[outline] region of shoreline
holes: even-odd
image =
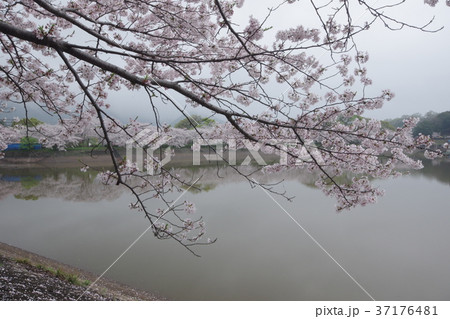
[[[0,160],[0,168],[34,168],[43,167],[72,168],[87,166],[96,168],[111,169],[113,166],[110,154],[98,151],[92,153],[84,151],[56,151],[54,152],[32,152],[28,154],[22,153],[10,154],[6,153],[6,156]],[[170,161],[164,166],[169,169],[175,167],[209,166],[226,165],[228,160],[230,160],[230,154],[226,151],[222,152],[223,159],[219,160],[209,160],[204,157],[213,154],[212,152],[204,151],[197,155],[189,148],[174,148],[174,155],[170,157]],[[252,155],[248,150],[237,150],[233,156],[238,165],[244,161],[247,157]],[[280,160],[279,155],[260,153],[261,158],[269,164],[277,163]],[[120,150],[116,153],[120,161],[126,158],[125,150]],[[161,152],[155,156],[163,158],[167,155]],[[200,161],[198,164],[193,164],[196,158]]]
[[[23,277],[33,278],[38,277],[38,288],[45,287],[45,291],[50,292],[56,289],[52,285],[56,284],[64,286],[65,289],[79,295],[85,291],[87,287],[99,277],[92,273],[37,254],[22,249],[5,243],[0,242],[0,259],[4,261],[0,264],[0,272],[8,266],[10,272],[19,274]],[[139,301],[149,301],[166,300],[158,295],[150,292],[134,288],[118,282],[103,277],[93,287],[89,288],[89,292],[93,300]],[[0,300],[34,300],[31,295],[29,299],[3,299],[12,291],[16,292],[22,289],[22,296],[27,294],[26,291],[34,288],[27,286],[27,282],[20,282],[14,285],[8,282],[6,286],[7,291],[0,290]],[[55,297],[50,295],[46,298],[45,294],[40,300],[55,300]],[[84,285],[72,283],[74,282],[85,283]],[[65,299],[60,299],[56,296],[56,300],[67,300]],[[0,289],[3,283],[0,280]],[[57,275],[52,272],[57,270]],[[0,275],[2,281],[5,278]]]
[[[111,156],[107,154],[94,155],[78,153],[76,154],[69,154],[62,156],[53,156],[31,157],[6,157],[0,160],[0,168],[40,168],[44,167],[61,168],[72,168],[83,167],[85,164],[92,167],[101,167],[108,168],[112,166]]]

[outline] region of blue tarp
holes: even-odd
[[[14,144],[9,144],[6,150],[19,150],[24,148],[21,148],[22,143],[12,143]],[[35,150],[42,149],[42,145],[40,144],[32,144],[31,147]],[[29,145],[24,145],[24,147],[27,147]]]
[[[4,176],[0,176],[0,180],[4,181],[13,182],[29,181],[31,180],[40,181],[42,180],[42,176],[38,175],[34,176],[20,176],[6,175],[2,175]]]

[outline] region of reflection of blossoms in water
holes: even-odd
[[[68,172],[58,172],[39,180],[39,181],[28,187],[29,183],[22,183],[31,177],[29,176],[17,176],[16,181],[10,181],[0,178],[0,200],[12,194],[25,198],[32,196],[40,198],[59,198],[65,200],[79,202],[95,202],[101,200],[114,200],[121,196],[125,190],[123,187],[112,187],[106,186],[95,180],[95,176],[90,174],[78,175]]]
[[[122,196],[127,194],[125,187],[114,185],[115,178],[114,173],[95,174],[95,169],[84,167],[83,172],[77,169],[56,172],[46,171],[45,173],[39,172],[44,177],[35,183],[21,183],[20,179],[26,180],[28,176],[23,176],[14,181],[0,180],[0,199],[13,195],[18,199],[57,198],[69,201],[82,202],[94,202],[104,200],[115,200]],[[195,204],[188,200],[183,199],[181,203],[175,203],[169,208],[164,209],[160,207],[161,203],[160,198],[152,198],[145,202],[153,208],[154,220],[153,228],[155,235],[161,239],[175,238],[187,246],[197,244],[206,234],[206,225],[200,216],[196,216],[197,210]],[[200,169],[173,169],[172,173],[180,180],[193,182],[201,176],[201,184],[195,184],[192,188],[185,187],[179,189],[182,191],[188,191],[192,194],[209,191],[219,184],[228,183],[242,182],[242,175],[233,169],[227,168],[219,169],[219,175],[217,167],[204,167]],[[160,177],[154,176],[149,179],[149,184],[142,187],[138,181],[134,183],[135,176],[130,176],[130,185],[136,185],[136,189],[148,190],[151,185],[164,188],[169,185],[167,181],[161,181]],[[260,172],[252,176],[263,182],[268,182],[273,178]],[[143,213],[142,202],[131,202],[128,207],[139,212]],[[132,165],[124,165],[123,172],[131,173],[135,171]],[[280,178],[292,179],[293,174],[281,173],[275,176]],[[244,172],[252,172],[255,168],[250,166],[242,168]],[[204,239],[205,243],[213,243],[215,239]],[[17,175],[22,174],[26,171],[18,171]],[[312,180],[307,182],[311,184]]]
[[[0,200],[10,195],[33,196],[41,198],[60,198],[64,200],[83,202],[93,202],[103,200],[114,200],[126,193],[126,189],[121,186],[116,186],[112,177],[114,173],[95,174],[93,169],[89,169],[86,173],[75,173],[68,171],[62,171],[49,175],[49,173],[39,180],[29,176],[18,176],[14,179],[7,180],[6,174],[0,173]],[[259,182],[267,184],[282,181],[296,181],[314,188],[319,176],[305,169],[287,169],[278,164],[261,169],[253,166],[242,166],[239,172],[229,167],[204,167],[192,169],[186,168],[175,168],[171,171],[179,180],[192,181],[202,177],[195,186],[190,188],[189,192],[193,194],[210,191],[218,185],[223,185],[229,183],[239,183],[244,181],[242,174],[251,176]],[[193,202],[183,200],[180,207],[181,211],[189,215],[196,213],[196,208]],[[162,208],[157,208],[154,215],[161,216],[165,212]],[[142,210],[139,204],[133,203],[128,206],[133,209]],[[359,187],[367,187],[367,181],[359,181]],[[344,178],[351,182],[354,176],[347,174]],[[126,170],[133,170],[129,165]],[[104,181],[109,183],[112,185],[105,185]],[[368,202],[374,201],[367,197]],[[421,165],[418,161],[414,165]],[[154,177],[155,182],[158,177]]]

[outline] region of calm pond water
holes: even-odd
[[[368,295],[266,194],[259,188],[250,188],[248,183],[230,171],[223,172],[223,178],[219,179],[214,168],[202,168],[195,171],[185,170],[182,174],[201,174],[202,192],[187,192],[183,199],[195,202],[197,206],[196,215],[202,215],[207,225],[208,236],[219,238],[215,244],[196,249],[202,257],[198,258],[173,241],[158,241],[149,232],[108,272],[107,277],[139,288],[157,292],[170,299],[181,300],[369,300]],[[397,179],[375,182],[387,192],[378,204],[340,213],[335,213],[333,200],[311,186],[313,176],[289,173],[283,186],[295,199],[289,202],[279,197],[274,198],[336,259],[376,300],[450,300],[450,252],[448,248],[450,240],[450,162],[427,162],[424,170]],[[0,170],[0,241],[100,274],[149,226],[141,214],[128,208],[131,197],[121,187],[99,185],[92,173],[82,173],[77,169],[46,169]]]

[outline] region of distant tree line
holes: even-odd
[[[215,125],[216,123],[214,119],[209,118],[205,117],[201,117],[200,115],[193,115],[185,118],[181,120],[174,125],[175,128],[186,129],[191,129],[205,127],[210,127]]]
[[[395,128],[403,126],[403,120],[412,117],[419,117],[420,119],[419,123],[415,127],[413,131],[413,136],[418,136],[420,133],[424,135],[431,135],[435,132],[443,136],[450,136],[450,111],[439,113],[431,111],[423,115],[417,113],[412,115],[404,115],[398,118],[385,120]]]

